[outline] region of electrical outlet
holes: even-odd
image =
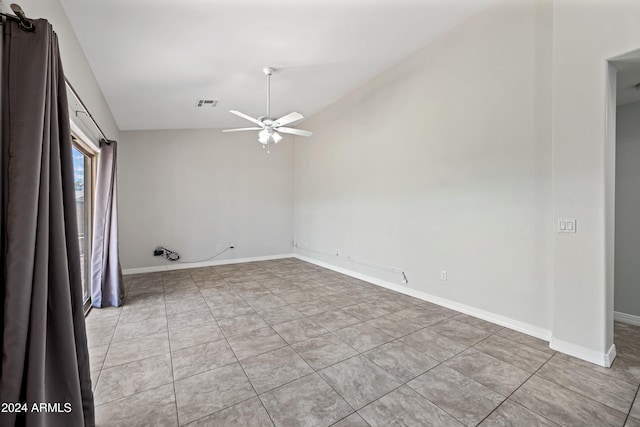
[[[234,243],[230,243],[228,247],[231,249],[234,249],[235,248],[235,244]]]
[[[442,270],[440,274],[440,278],[442,281],[446,281],[447,279],[447,271],[443,270]]]

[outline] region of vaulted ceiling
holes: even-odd
[[[487,6],[495,0],[183,0],[179,1],[153,0],[62,0],[62,3],[108,103],[121,130],[243,127],[248,123],[229,113],[228,109],[236,109],[255,117],[266,114],[266,78],[261,69],[269,65],[277,69],[272,78],[271,115],[276,117],[295,110],[308,117],[321,110],[422,47],[435,40]],[[196,107],[199,99],[220,100],[217,106]]]

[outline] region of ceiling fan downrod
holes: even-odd
[[[272,67],[266,67],[262,70],[267,76],[268,83],[267,85],[268,89],[267,94],[267,110],[266,117],[270,117],[270,78],[273,73],[276,70]]]

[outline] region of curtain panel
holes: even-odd
[[[23,405],[8,412],[0,412],[0,426],[20,425],[49,427],[94,426],[94,409],[83,308],[79,245],[76,220],[73,164],[65,81],[59,54],[57,37],[47,20],[33,20],[37,30],[32,33],[24,32],[16,22],[7,19],[3,27],[2,110],[2,212],[0,262],[2,277],[0,309],[2,361],[0,365],[0,402]]]
[[[94,220],[92,254],[92,292],[91,300],[92,306],[100,308],[111,306],[119,307],[124,302],[124,285],[121,268],[119,261],[118,246],[117,193],[117,141],[112,141],[108,144],[102,142],[100,152],[98,156],[98,165],[96,183],[96,198]]]

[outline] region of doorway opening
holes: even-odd
[[[613,245],[613,334],[616,351],[619,356],[640,361],[640,270],[637,265],[640,258],[640,172],[640,105],[640,49],[608,61],[610,68],[610,104],[608,108],[608,127],[614,129],[608,131],[608,150],[613,151],[610,161],[613,165],[609,175],[614,184],[609,188],[614,200],[612,204],[614,208],[612,231],[614,240]]]

